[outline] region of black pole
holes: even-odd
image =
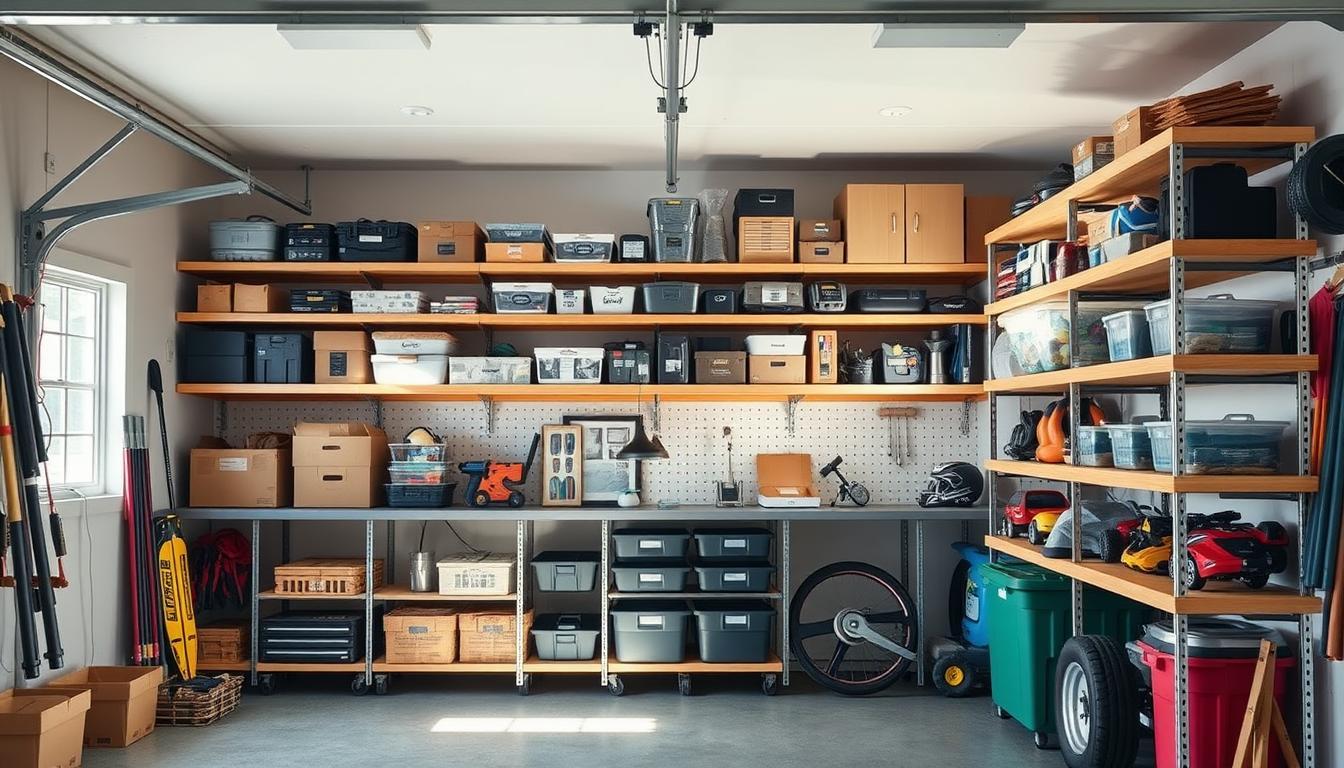
[[[27,534],[23,519],[23,506],[16,488],[20,480],[12,429],[5,402],[0,402],[0,409],[7,411],[0,419],[0,438],[8,442],[6,449],[9,460],[5,462],[4,471],[6,486],[6,501],[9,508],[7,517],[11,554],[14,568],[16,617],[22,658],[20,662],[26,679],[38,678],[41,663],[39,658],[37,640]],[[0,385],[8,392],[8,377],[4,372],[7,362],[3,343],[0,346]]]
[[[157,404],[167,491],[168,506],[170,510],[176,509],[174,484],[171,467],[171,461],[169,441],[163,402],[163,384],[161,371],[159,363],[155,358],[148,361],[148,381],[149,387],[154,393]]]

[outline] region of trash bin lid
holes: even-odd
[[[1187,646],[1190,656],[1196,658],[1252,658],[1257,657],[1261,639],[1268,639],[1276,644],[1280,656],[1292,653],[1280,631],[1241,620],[1191,617],[1188,621],[1188,637]],[[1143,641],[1160,652],[1170,654],[1174,652],[1174,632],[1170,619],[1144,625]]]
[[[1029,563],[1000,561],[982,565],[981,569],[985,581],[997,587],[1006,587],[1018,590],[1043,591],[1056,591],[1068,589],[1068,578]]]

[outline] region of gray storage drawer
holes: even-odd
[[[698,631],[699,653],[702,661],[712,663],[753,663],[766,661],[770,654],[772,622],[775,615],[775,609],[767,602],[753,601],[703,601],[693,604]]]
[[[690,536],[686,529],[666,528],[625,528],[613,532],[612,537],[616,550],[615,555],[618,559],[631,560],[650,558],[684,558]]]
[[[611,567],[618,590],[622,592],[680,592],[685,591],[691,569],[684,561],[673,559],[650,560],[646,559],[632,562],[616,562]]]
[[[630,600],[616,603],[611,612],[612,630],[617,661],[631,663],[674,663],[684,660],[688,620],[690,616],[689,606],[683,601],[651,600]]]
[[[717,563],[710,565],[697,565],[694,569],[697,573],[700,590],[706,592],[765,592],[769,590],[772,576],[776,568],[767,562],[755,561],[753,562]]]
[[[596,586],[596,575],[601,555],[596,552],[564,551],[539,552],[531,561],[537,583],[537,590],[545,592],[582,592],[591,591]]]
[[[600,616],[596,614],[542,614],[537,617],[532,630],[538,657],[543,660],[591,660],[595,657],[597,639],[600,632]]]
[[[693,534],[699,556],[703,559],[767,559],[770,555],[773,535],[770,530],[759,528],[720,528],[716,529],[696,529]]]

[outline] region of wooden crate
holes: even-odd
[[[198,661],[202,664],[228,662],[243,662],[249,658],[250,623],[248,619],[241,618],[217,621],[209,625],[198,628]]]
[[[507,663],[515,661],[517,653],[517,636],[520,629],[517,625],[517,618],[514,611],[482,611],[462,613],[458,615],[458,661],[466,663]],[[529,637],[534,618],[532,610],[524,612],[521,631],[525,639]]]
[[[200,692],[171,683],[163,684],[159,690],[156,711],[156,721],[157,725],[198,727],[211,724],[232,712],[238,706],[241,696],[243,677],[239,675],[223,674],[214,678],[221,682],[209,691]]]
[[[274,567],[275,585],[274,591],[278,594],[321,594],[361,596],[365,591],[366,584],[365,561],[361,558],[309,558]],[[373,589],[384,585],[384,561],[377,558],[374,562]]]

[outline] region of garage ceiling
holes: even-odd
[[[42,28],[43,39],[258,167],[355,166],[662,168],[663,129],[642,43],[625,25],[446,25],[429,27],[430,51],[294,51],[271,25],[97,25]],[[699,76],[686,92],[691,110],[681,118],[682,167],[729,168],[774,166],[1035,168],[1065,159],[1061,151],[1082,136],[1105,131],[1111,120],[1133,106],[1166,96],[1269,32],[1275,25],[1259,23],[1034,24],[1008,49],[873,49],[873,25],[720,25],[702,47]],[[902,117],[883,117],[878,111],[893,105],[913,108]],[[429,118],[403,114],[409,104],[434,108]]]

